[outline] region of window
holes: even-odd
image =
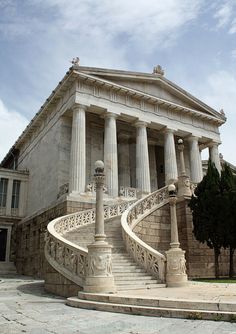
[[[19,208],[19,202],[20,186],[20,181],[18,180],[13,180],[13,184],[12,197],[11,208]]]
[[[6,207],[7,191],[8,183],[8,179],[4,178],[0,178],[0,207]]]

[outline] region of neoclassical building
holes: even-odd
[[[184,140],[184,155],[186,174],[190,176],[191,182],[198,183],[203,177],[201,158],[201,151],[207,149],[218,170],[221,169],[218,148],[221,142],[219,128],[226,120],[223,112],[217,112],[166,78],[160,66],[155,67],[152,73],[142,73],[80,66],[76,59],[72,66],[50,95],[2,161],[0,171],[0,226],[3,239],[5,247],[1,252],[1,261],[15,262],[18,272],[42,276],[45,269],[44,250],[44,235],[48,222],[59,216],[94,207],[95,189],[93,179],[95,160],[104,160],[106,178],[104,192],[106,205],[137,199],[178,180],[180,169],[179,153],[176,147],[179,138]]]

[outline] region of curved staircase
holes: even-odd
[[[160,283],[165,283],[165,272],[166,260],[165,256],[148,245],[138,238],[133,231],[134,227],[144,218],[149,215],[154,211],[168,203],[168,191],[166,186],[135,202],[125,202],[104,208],[105,228],[108,243],[113,246],[112,265],[112,272],[114,276],[117,290],[127,290],[160,287]],[[88,252],[87,245],[92,243],[94,239],[95,209],[79,212],[58,218],[49,223],[45,239],[45,256],[50,265],[60,274],[74,283],[79,287],[83,289],[85,282],[87,263],[87,256]]]
[[[122,236],[121,223],[121,217],[119,216],[108,220],[105,224],[105,232],[107,239],[108,243],[113,246],[112,251],[112,272],[114,276],[115,282],[116,287],[118,291],[125,290],[147,288],[155,288],[159,286],[160,280],[146,273],[144,269],[137,265],[130,255],[126,251]],[[65,233],[64,237],[71,242],[79,246],[84,247],[87,251],[87,245],[91,244],[94,240],[93,236],[95,228],[95,223],[84,226],[74,231],[69,232]]]

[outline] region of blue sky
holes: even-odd
[[[82,61],[80,65],[131,70],[151,73],[154,66],[160,63],[165,70],[165,76],[217,110],[224,109],[227,117],[227,123],[221,129],[222,144],[219,150],[229,162],[236,164],[236,0],[129,0],[0,0],[0,160],[2,159],[29,121],[34,115],[71,65],[70,60],[78,55]]]

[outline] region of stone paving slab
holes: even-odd
[[[40,334],[48,333],[61,334],[111,334],[176,334],[236,334],[236,323],[231,323],[216,321],[207,321],[176,319],[172,319],[129,315],[114,313],[103,312],[67,307],[63,298],[57,297],[46,293],[43,288],[43,281],[35,280],[28,277],[17,276],[9,278],[6,276],[0,278],[4,281],[0,283],[0,334],[17,334],[21,333]]]

